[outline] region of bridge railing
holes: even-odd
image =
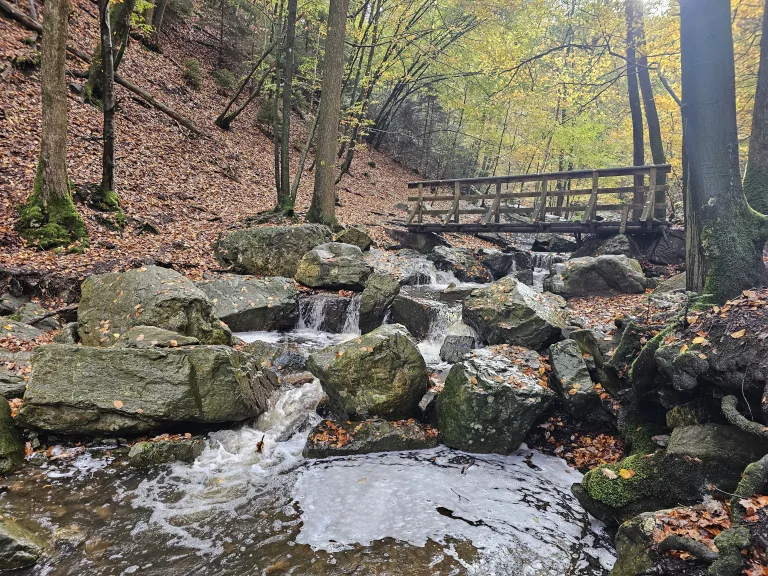
[[[555,214],[587,227],[596,221],[598,212],[615,211],[621,213],[620,231],[625,233],[628,222],[651,227],[656,223],[666,222],[666,192],[668,188],[665,175],[671,173],[671,165],[655,165],[475,178],[410,182],[408,188],[417,190],[417,195],[408,197],[410,207],[406,223],[410,226],[424,224],[424,217],[438,217],[429,221],[434,225],[441,224],[448,228],[460,228],[462,224],[489,226],[500,223],[501,214],[516,214],[529,217],[532,225],[545,222],[546,214]],[[616,180],[622,177],[633,177],[633,186],[615,186]],[[570,189],[550,189],[553,182],[567,182]],[[484,193],[462,193],[471,188],[487,187]],[[572,187],[581,180],[591,181],[591,187]],[[600,203],[601,196],[612,195],[611,202]],[[452,194],[439,194],[441,188],[451,188]],[[601,180],[612,179],[611,185],[601,186]],[[474,216],[474,221],[462,220],[465,215]],[[520,191],[509,191],[518,185]],[[530,191],[530,183],[534,183],[535,189]],[[446,206],[438,208],[434,204]]]

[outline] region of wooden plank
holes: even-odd
[[[643,192],[648,192],[648,186],[638,187],[631,186],[629,187],[621,187],[599,188],[598,195],[615,194],[633,192],[636,190]],[[549,190],[548,197],[591,195],[592,189],[576,189],[567,191]],[[503,193],[501,196],[502,200],[509,199],[532,198],[539,198],[540,192],[519,192],[517,193]],[[496,198],[496,194],[480,194],[476,195],[462,195],[459,200],[466,201],[471,201],[492,200]],[[454,199],[454,195],[438,195],[430,198],[431,201],[448,201]],[[656,185],[657,192],[661,190],[666,191],[670,188],[668,185],[660,186]],[[413,202],[418,201],[418,196],[409,196],[406,201]]]
[[[455,222],[459,224],[460,217],[459,212],[461,194],[460,193],[460,183],[456,182],[455,185],[454,198],[452,208],[452,212]],[[447,221],[451,220],[447,217]]]
[[[422,224],[423,216],[423,188],[424,188],[423,184],[418,184],[418,222]]]
[[[656,169],[653,167],[650,171],[649,180],[649,185],[645,200],[645,205],[641,217],[641,221],[646,222],[650,222],[653,218],[655,200],[656,186]]]
[[[501,203],[502,187],[502,183],[498,182],[496,186],[496,196],[497,200],[495,203],[494,220],[495,224],[500,222],[500,211],[499,213]]]
[[[622,211],[622,216],[620,228],[620,234],[625,234],[627,225],[627,222],[630,210],[630,204],[625,204]]]
[[[538,210],[533,214],[535,214],[533,220],[536,222],[545,221],[546,211],[547,208],[546,205],[548,190],[548,179],[545,175],[541,181],[541,188],[539,196],[539,201],[537,206]]]
[[[583,170],[528,174],[512,175],[500,177],[490,177],[438,180],[415,182],[408,183],[408,188],[413,189],[418,188],[418,183],[427,186],[453,186],[456,181],[463,185],[492,185],[500,181],[504,183],[529,182],[540,181],[545,174],[550,180],[563,179],[583,179],[588,178],[597,172],[600,177],[608,177],[625,176],[637,174],[648,174],[651,168],[656,168],[658,172],[671,173],[671,165],[665,164],[663,165],[654,165],[610,168],[594,170]]]
[[[601,221],[584,224],[577,222],[566,222],[518,223],[505,223],[484,225],[480,223],[440,224],[412,224],[407,227],[412,231],[423,232],[427,231],[442,232],[472,233],[479,232],[505,232],[528,233],[538,233],[542,231],[568,234],[579,233],[586,233],[596,230],[603,232],[619,233],[620,222],[616,221],[606,222]],[[626,230],[627,234],[636,233],[649,233],[648,229],[644,223],[628,221]],[[649,231],[658,234],[665,227],[659,226]]]
[[[497,185],[493,203],[488,211],[482,220],[482,224],[487,225],[495,216],[500,208],[501,196],[501,183],[498,181]]]
[[[589,200],[587,207],[583,214],[582,218],[581,223],[584,224],[588,222],[592,219],[594,208],[597,202],[597,198],[599,175],[597,171],[594,171],[592,177],[592,193]]]
[[[406,222],[407,225],[411,224],[418,210],[418,204],[414,204],[410,211],[409,210],[408,216]]]

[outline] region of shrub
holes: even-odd
[[[191,58],[193,59],[185,59],[183,63],[183,69],[184,67],[183,75],[188,84],[193,88],[197,90],[202,86],[202,74],[199,60]]]

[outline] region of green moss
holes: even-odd
[[[652,481],[653,473],[656,467],[653,456],[637,454],[629,457],[615,464],[609,464],[601,466],[587,473],[582,482],[590,497],[612,508],[622,508],[636,500],[638,496],[649,492],[645,484]],[[622,469],[635,472],[631,478],[625,479],[619,474]],[[602,470],[609,470],[608,475]]]
[[[60,194],[52,194],[47,203],[43,203],[41,199],[42,181],[42,166],[39,161],[33,192],[26,203],[18,208],[19,216],[16,227],[20,236],[30,243],[46,250],[70,245],[79,241],[82,246],[87,246],[87,230],[81,217],[74,206],[70,184],[69,189]]]
[[[111,213],[109,217],[103,216],[99,216],[99,221],[106,226],[115,230],[122,230],[125,225],[125,214],[120,205],[118,194],[113,190],[109,190],[103,191],[99,190],[90,196],[89,203],[92,207],[103,212]]]
[[[750,534],[749,529],[744,525],[721,532],[714,540],[720,556],[710,567],[708,574],[711,576],[740,576],[742,573],[744,556],[740,553],[742,549],[750,545]]]

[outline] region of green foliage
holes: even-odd
[[[211,72],[211,75],[218,85],[227,93],[231,92],[234,88],[237,82],[235,76],[230,70],[223,68],[217,69]]]
[[[202,85],[202,74],[199,60],[192,58],[183,60],[183,74],[184,78],[191,87],[196,90],[200,89]]]

